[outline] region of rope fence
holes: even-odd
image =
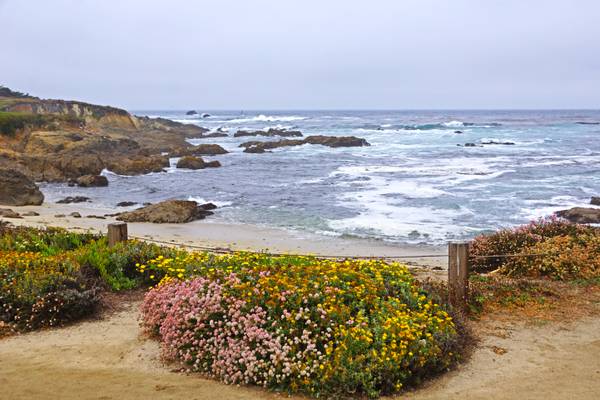
[[[448,254],[440,254],[404,255],[382,256],[364,256],[305,254],[282,253],[263,251],[241,250],[181,243],[173,241],[165,241],[151,238],[135,236],[128,236],[126,222],[108,224],[108,240],[110,245],[114,245],[115,243],[128,240],[129,238],[163,245],[194,249],[217,254],[230,254],[236,252],[244,252],[254,254],[264,254],[274,256],[286,256],[313,257],[323,259],[339,259],[368,260],[377,259],[400,260],[434,258],[448,258],[448,288],[449,302],[457,308],[466,309],[469,295],[469,275],[471,271],[470,265],[471,261],[479,259],[491,259],[525,257],[542,257],[552,255],[551,253],[509,254],[479,255],[471,255],[469,251],[470,242],[460,242],[448,243]]]

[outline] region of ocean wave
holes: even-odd
[[[186,199],[189,201],[194,201],[198,203],[199,204],[203,204],[210,203],[214,204],[219,208],[227,207],[232,205],[232,201],[223,201],[205,200],[204,198],[195,196],[190,196]]]
[[[286,122],[303,120],[307,119],[306,117],[296,116],[269,116],[262,114],[252,117],[239,118],[233,119],[226,121],[229,123],[235,123],[256,122]]]
[[[365,124],[358,128],[359,130],[370,131],[382,131],[386,132],[403,131],[423,131],[442,130],[446,131],[450,129],[469,128],[492,128],[501,126],[501,124],[496,122],[486,123],[465,122],[457,120],[453,120],[445,122],[436,122],[420,124]]]

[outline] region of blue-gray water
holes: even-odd
[[[563,208],[587,204],[591,196],[600,194],[600,111],[289,111],[231,112],[198,110],[212,114],[210,118],[190,117],[183,111],[136,111],[137,115],[159,116],[216,129],[220,127],[228,130],[231,136],[238,129],[262,129],[275,126],[299,129],[305,134],[353,135],[365,138],[371,143],[371,147],[334,149],[315,145],[281,148],[265,154],[245,154],[237,145],[252,138],[220,138],[192,140],[191,143],[217,143],[229,150],[231,154],[215,157],[223,164],[222,168],[193,171],[172,169],[167,173],[130,177],[122,177],[107,173],[111,187],[95,189],[68,188],[64,185],[44,185],[49,202],[68,195],[83,194],[93,198],[94,204],[112,206],[119,201],[154,202],[168,198],[195,199],[215,202],[222,206],[212,220],[249,223],[311,231],[329,235],[350,235],[396,241],[437,243],[451,239],[471,237],[483,231],[520,224]],[[481,147],[460,147],[456,144],[487,142],[513,142],[515,145],[485,145]]]

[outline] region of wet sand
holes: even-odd
[[[214,223],[209,219],[183,224],[128,223],[129,236],[156,240],[174,244],[226,248],[234,250],[268,251],[277,253],[310,254],[324,256],[365,256],[388,257],[409,256],[401,261],[410,264],[430,267],[447,268],[446,248],[442,246],[397,244],[365,239],[323,236],[305,232],[298,232],[274,228],[243,224]],[[88,218],[89,215],[104,215],[123,211],[126,209],[99,209],[82,203],[65,205],[47,203],[41,206],[9,207],[21,214],[28,211],[35,211],[41,215],[9,220],[14,224],[41,227],[52,226],[106,233],[108,223],[115,222],[116,218],[108,217],[104,219]],[[73,212],[79,212],[83,218],[75,218],[68,215]],[[423,255],[440,255],[435,257],[418,258]],[[62,214],[67,217],[55,217]]]

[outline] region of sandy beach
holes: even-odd
[[[402,262],[415,266],[421,266],[433,268],[447,268],[446,250],[443,246],[396,244],[375,240],[317,235],[310,233],[244,224],[229,224],[212,222],[208,219],[184,224],[167,224],[133,223],[128,224],[129,236],[182,245],[214,247],[236,250],[267,251],[278,253],[307,254],[326,256],[337,256],[392,257],[407,256]],[[89,218],[90,215],[102,216],[119,212],[124,210],[93,207],[85,203],[71,204],[59,204],[45,203],[41,206],[10,207],[15,211],[22,214],[32,210],[41,215],[9,220],[12,224],[39,227],[60,227],[76,230],[90,230],[94,232],[106,233],[108,223],[116,222],[115,217],[105,217],[105,219]],[[69,216],[73,212],[80,212],[81,218]],[[423,255],[438,255],[440,256],[419,258]],[[66,217],[56,217],[63,214]]]

